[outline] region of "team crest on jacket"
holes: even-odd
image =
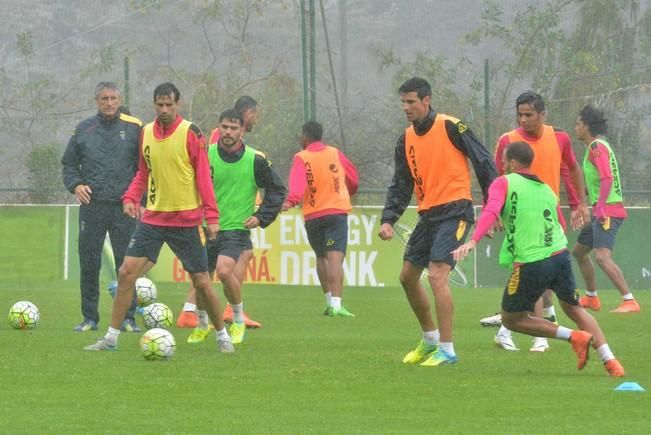
[[[123,142],[126,138],[126,134],[124,130],[121,130],[119,133],[121,139]]]

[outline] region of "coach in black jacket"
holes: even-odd
[[[99,319],[98,305],[99,299],[99,278],[103,245],[107,231],[110,238],[117,272],[121,264],[132,233],[137,221],[123,214],[121,197],[137,171],[139,155],[139,142],[142,123],[138,119],[121,112],[120,92],[116,85],[110,82],[102,82],[97,85],[95,92],[98,114],[78,124],[67,146],[62,159],[64,184],[68,191],[75,194],[80,203],[79,220],[79,239],[80,279],[82,322],[73,329],[77,331],[96,330]],[[121,329],[135,332],[139,331],[134,319],[135,300]]]

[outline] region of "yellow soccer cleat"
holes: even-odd
[[[230,326],[228,331],[231,338],[233,344],[239,344],[243,342],[246,329],[246,324],[244,323],[233,322]]]
[[[422,339],[418,344],[416,348],[408,353],[403,359],[403,363],[408,364],[419,364],[427,359],[428,356],[437,350],[437,346],[428,346]]]
[[[190,336],[188,337],[187,342],[189,344],[196,344],[205,341],[210,332],[213,327],[211,325],[206,329],[197,328],[199,327],[194,328]]]

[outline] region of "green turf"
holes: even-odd
[[[455,346],[461,361],[455,366],[426,368],[403,365],[400,360],[420,339],[418,327],[400,289],[349,289],[345,296],[346,306],[357,315],[355,319],[322,317],[324,302],[319,289],[303,287],[249,287],[245,290],[247,313],[264,324],[262,329],[250,331],[235,355],[217,354],[214,336],[201,345],[186,345],[189,330],[171,329],[177,340],[176,355],[168,362],[145,362],[137,347],[139,334],[122,334],[118,352],[106,353],[82,352],[83,347],[105,332],[106,322],[102,321],[99,332],[75,333],[71,328],[80,321],[78,292],[73,282],[0,281],[0,308],[7,311],[12,303],[27,298],[41,309],[41,325],[34,331],[11,330],[6,320],[0,323],[0,363],[2,379],[0,402],[0,433],[32,434],[37,433],[331,433],[648,433],[651,404],[651,372],[649,339],[651,335],[651,291],[636,292],[645,312],[633,315],[610,315],[606,309],[596,314],[628,374],[623,380],[608,377],[594,351],[587,369],[577,373],[569,344],[553,340],[551,351],[545,354],[528,353],[529,337],[515,337],[522,351],[510,354],[493,346],[493,328],[480,328],[478,319],[497,310],[500,291],[455,289],[456,319]],[[159,285],[159,299],[178,312],[186,290],[181,284]],[[636,381],[650,391],[642,393],[613,391],[623,381]],[[618,300],[614,291],[601,292],[604,308],[614,307]],[[101,313],[106,320],[110,311],[108,292],[102,290]]]

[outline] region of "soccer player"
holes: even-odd
[[[111,324],[106,335],[95,343],[83,349],[94,351],[117,350],[120,323],[133,299],[134,284],[150,261],[155,263],[163,243],[167,243],[183,264],[185,270],[189,272],[194,285],[205,301],[210,318],[216,329],[217,347],[220,352],[229,353],[234,352],[234,347],[224,325],[218,299],[212,288],[208,270],[208,263],[201,224],[204,219],[208,222],[206,232],[209,239],[214,239],[219,231],[219,216],[210,177],[210,169],[202,133],[196,125],[182,118],[178,113],[180,106],[180,91],[171,83],[162,83],[155,88],[153,97],[156,114],[155,121],[145,126],[140,139],[140,157],[138,171],[122,198],[124,213],[132,218],[141,218],[141,222],[132,236],[123,262],[119,270],[117,295],[114,300]],[[147,198],[145,212],[140,216],[140,200],[147,189]]]
[[[623,296],[623,301],[619,307],[610,312],[615,313],[640,312],[640,306],[632,294],[619,266],[615,263],[611,255],[617,232],[627,215],[623,202],[622,187],[616,158],[605,136],[607,132],[607,121],[602,111],[588,104],[581,111],[577,119],[575,129],[577,136],[586,146],[583,166],[589,200],[592,205],[592,223],[582,230],[572,253],[579,265],[586,287],[586,295],[578,299],[581,306],[597,311],[602,307],[596,289],[595,270],[589,254],[593,249],[596,262]]]
[[[451,251],[462,244],[474,219],[471,191],[471,176],[468,159],[472,164],[485,197],[491,182],[497,175],[491,155],[466,125],[456,118],[434,111],[431,106],[431,86],[425,79],[414,77],[403,83],[398,90],[407,119],[411,124],[398,139],[394,154],[395,169],[382,214],[379,237],[384,240],[390,240],[394,234],[393,226],[404,212],[414,193],[417,200],[418,222],[409,239],[400,276],[400,281],[412,309],[421,327],[422,337],[416,348],[404,357],[403,363],[436,366],[456,363],[458,359],[453,344],[453,301],[448,282],[448,276],[455,264]],[[439,332],[433,321],[428,296],[420,282],[421,272],[428,267],[429,280],[434,296]]]
[[[352,162],[339,150],[322,142],[323,128],[317,121],[309,121],[303,125],[301,141],[303,150],[295,154],[289,176],[289,194],[283,206],[283,211],[302,203],[302,207],[308,240],[316,255],[317,274],[326,299],[326,308],[322,314],[335,317],[355,317],[343,304],[343,262],[346,252],[348,236],[348,225],[347,216],[352,208],[350,198],[358,190],[358,172]]]
[[[235,103],[234,109],[240,114],[243,120],[243,130],[242,135],[246,132],[251,132],[257,123],[258,115],[258,104],[256,100],[249,96],[240,96]],[[176,323],[178,328],[195,328],[198,324],[198,318],[196,312],[196,294],[195,289],[191,286],[185,303]],[[253,249],[247,249],[240,254],[234,273],[241,284],[244,281],[247,265],[253,256]],[[232,306],[228,303],[224,310],[223,317],[225,322],[232,322],[234,317]],[[247,327],[252,328],[258,328],[262,326],[260,322],[250,319],[246,312],[243,312],[244,320]],[[208,144],[210,145],[219,143],[220,134],[220,130],[217,126],[211,133]],[[261,204],[262,200],[258,193],[257,200],[257,205]],[[259,150],[258,153],[262,154]]]
[[[280,178],[264,155],[241,142],[244,129],[242,116],[234,109],[223,111],[219,118],[219,142],[209,146],[208,155],[216,199],[220,207],[220,230],[215,241],[208,241],[208,265],[211,276],[216,269],[223,286],[224,294],[233,311],[233,320],[228,331],[234,344],[243,342],[246,329],[241,289],[242,281],[236,272],[242,253],[252,251],[250,229],[257,227],[266,227],[274,221],[280,211],[286,195],[286,190]],[[199,323],[188,339],[188,343],[202,342],[209,333],[208,317],[202,300],[198,299]],[[255,210],[258,189],[265,189],[265,195],[259,208]]]
[[[466,257],[501,217],[506,232],[499,256],[499,264],[513,269],[504,291],[502,301],[502,321],[511,330],[534,336],[553,338],[569,341],[578,359],[577,369],[582,370],[588,361],[590,344],[594,347],[610,375],[617,377],[625,376],[624,370],[611,351],[597,322],[578,302],[578,297],[565,235],[559,222],[560,210],[557,194],[532,172],[531,167],[535,153],[527,142],[515,141],[506,147],[503,157],[503,167],[507,174],[497,178],[490,187],[488,199],[470,241],[451,252],[457,261]],[[546,289],[552,289],[556,294],[565,313],[580,329],[573,330],[534,315],[533,311],[536,302]]]
[[[523,141],[529,144],[534,151],[534,160],[531,166],[532,171],[560,197],[560,180],[563,179],[566,189],[571,210],[571,225],[574,230],[581,228],[590,218],[585,198],[585,190],[582,171],[576,161],[569,136],[566,132],[545,123],[546,111],[544,101],[539,94],[527,90],[516,98],[516,107],[518,128],[504,134],[500,138],[496,147],[495,162],[499,174],[503,174],[502,158],[505,147],[511,142]],[[502,324],[494,339],[495,343],[504,349],[514,351],[519,350],[513,341],[511,331]],[[543,309],[537,313],[555,322],[555,312],[551,292],[544,292],[543,297]],[[535,337],[529,351],[544,352],[549,349],[548,341],[543,337]],[[564,227],[564,222],[561,215],[561,222]]]
[[[76,196],[80,204],[79,213],[79,247],[81,304],[83,319],[73,330],[81,332],[96,329],[99,321],[99,279],[104,242],[108,232],[115,261],[116,273],[121,264],[131,236],[136,226],[135,221],[123,214],[120,199],[137,171],[139,154],[138,145],[142,122],[120,107],[121,95],[119,90],[113,82],[100,82],[95,88],[95,98],[98,110],[97,114],[79,123],[65,150],[62,160],[64,183],[67,189]],[[140,332],[134,317],[136,305],[135,297],[120,328],[125,331]]]

